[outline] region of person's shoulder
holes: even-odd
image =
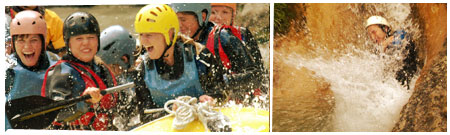
[[[395,29],[394,34],[406,34],[407,32],[405,30],[401,29],[397,30],[396,31]]]
[[[208,22],[206,26],[206,28],[210,30],[214,28],[214,27],[218,25],[214,24],[216,23]]]
[[[231,29],[220,29],[219,33],[222,39],[223,38],[228,38],[233,35],[231,31],[229,30]]]
[[[56,54],[52,52],[48,51],[46,51],[47,55],[48,56],[50,60],[55,61],[61,60],[60,59],[60,57]]]
[[[58,61],[56,64],[52,65],[54,67],[50,69],[48,70],[50,71],[57,71],[61,73],[62,74],[68,73],[69,74],[80,74],[74,67],[72,64],[67,61],[63,60],[65,61],[61,62]]]
[[[243,31],[248,31],[248,28],[241,26],[233,26],[237,29]]]
[[[99,67],[99,69],[100,67],[102,71],[109,71],[110,69],[111,68],[107,65],[109,64],[107,64],[98,56],[94,56],[94,63],[95,63],[94,65]]]
[[[57,13],[49,9],[45,9],[45,16],[47,16],[47,15],[51,17],[58,17],[58,18],[60,17],[56,14]]]
[[[408,33],[404,30],[402,29],[400,29],[393,32],[394,37],[398,38],[403,39],[407,36]]]
[[[231,29],[227,28],[225,29],[221,29],[220,32],[220,39],[222,43],[226,43],[233,42],[233,43],[241,40],[237,37],[241,35],[238,35],[238,33],[233,33]]]
[[[48,23],[52,23],[50,24],[52,25],[56,23],[63,23],[61,18],[53,11],[52,11],[49,9],[45,9],[45,16],[44,14],[45,18],[44,16],[46,22]]]

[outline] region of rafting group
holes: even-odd
[[[16,6],[6,7],[6,30],[5,39],[7,64],[5,85],[6,107],[5,129],[21,129],[25,128],[57,130],[88,130],[105,131],[130,130],[143,124],[157,120],[164,116],[183,111],[190,111],[211,131],[232,131],[229,123],[231,118],[217,109],[231,101],[244,106],[251,106],[252,100],[262,98],[268,94],[268,85],[263,83],[268,79],[266,70],[261,59],[261,55],[257,42],[250,31],[246,28],[234,25],[237,7],[235,3],[177,3],[173,4],[152,4],[142,7],[135,16],[134,32],[138,34],[137,38],[121,25],[113,25],[101,31],[98,21],[90,12],[76,12],[71,14],[63,21],[52,11],[41,6]],[[181,118],[176,115],[174,122],[182,123]],[[218,129],[214,125],[229,125]],[[269,117],[265,114],[268,129]],[[164,111],[147,111],[160,109]],[[170,100],[174,104],[167,105]]]

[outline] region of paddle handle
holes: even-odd
[[[82,101],[92,98],[91,97],[90,95],[84,95],[82,96],[76,97],[68,100],[58,101],[51,104],[50,105],[37,108],[31,110],[21,114],[15,116],[10,120],[16,120],[20,118],[20,122],[21,121],[40,115],[53,111],[61,109],[69,105]],[[125,84],[109,88],[99,92],[103,95],[126,89],[131,88],[135,86],[133,82],[132,82]]]
[[[165,111],[165,109],[163,108],[157,108],[155,109],[145,109],[144,112],[145,114],[149,114],[152,113]]]
[[[63,101],[59,101],[54,104],[55,105],[49,106],[48,106],[41,110],[44,110],[57,107],[60,106],[64,106],[68,105],[82,101],[92,98],[91,97],[88,93],[87,95],[80,96],[75,98]],[[126,89],[131,88],[135,86],[133,82],[131,82],[126,84],[125,84],[109,88],[108,88],[99,92],[103,95],[104,95],[115,92]]]
[[[106,94],[115,92],[120,91],[122,90],[131,88],[135,86],[136,85],[132,82],[125,84],[109,88],[106,89],[100,92],[102,93],[100,94],[104,95]]]
[[[48,106],[42,107],[42,109],[38,108],[37,107],[36,112],[43,111],[41,110],[46,110],[51,108],[55,108],[56,107],[69,105],[75,103],[86,100],[91,98],[92,97],[88,94],[89,95],[85,95],[77,97],[76,97],[72,99],[62,101],[58,101],[52,105]],[[132,82],[125,84],[109,88],[106,89],[102,91],[99,92],[103,95],[104,95],[118,91],[134,87],[134,83]]]

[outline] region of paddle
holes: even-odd
[[[155,109],[145,109],[144,112],[145,114],[149,114],[152,113],[165,111],[165,109],[163,108],[157,108]]]
[[[35,95],[33,96],[29,96],[11,100],[6,103],[5,108],[7,117],[13,129],[42,129],[46,127],[52,123],[56,117],[59,112],[59,110],[76,103],[82,101],[86,100],[91,98],[90,95],[85,95],[77,97],[67,100],[59,101],[55,101],[46,97]],[[134,83],[133,82],[125,84],[119,86],[108,88],[101,91],[102,95],[134,87]]]

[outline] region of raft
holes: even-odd
[[[223,114],[230,118],[231,128],[232,126],[232,132],[269,132],[269,112],[264,110],[248,107],[228,107],[219,109]],[[201,121],[197,119],[190,123],[182,130],[177,130],[172,128],[172,123],[175,115],[168,115],[153,121],[147,123],[130,131],[139,131],[162,132],[209,132],[209,130],[204,127]]]

